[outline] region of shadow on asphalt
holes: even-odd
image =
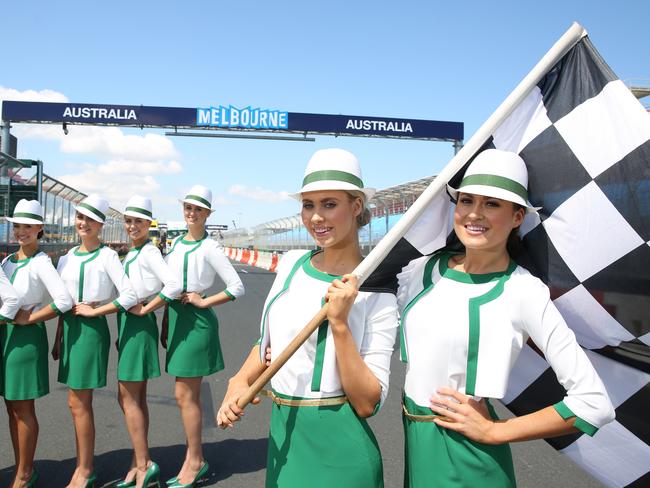
[[[243,440],[228,439],[223,441],[203,444],[204,456],[210,465],[209,475],[204,485],[210,485],[236,474],[254,472],[266,468],[266,455],[268,440],[264,438]],[[98,478],[96,487],[111,487],[125,475],[131,463],[132,452],[129,448],[95,455],[95,467]],[[40,476],[39,485],[55,488],[65,487],[76,465],[76,459],[71,458],[62,461],[36,460],[35,465]],[[151,458],[161,466],[161,482],[176,475],[182,464],[185,454],[185,445],[174,445],[172,446],[150,448]],[[14,472],[14,466],[0,470],[0,486],[9,486]]]

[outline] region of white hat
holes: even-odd
[[[516,203],[526,208],[527,212],[535,212],[542,208],[532,206],[528,201],[528,174],[525,162],[517,153],[496,149],[487,149],[480,153],[468,167],[457,190],[447,185],[448,190],[453,199],[456,200],[459,192],[496,198]]]
[[[75,208],[76,211],[100,223],[104,224],[109,207],[109,202],[104,198],[96,194],[91,194],[79,203]]]
[[[145,197],[138,195],[133,195],[128,201],[125,208],[124,215],[147,220],[152,221],[153,219],[152,206],[152,202],[150,198]]]
[[[215,211],[211,208],[212,196],[211,190],[201,185],[195,185],[191,187],[188,193],[184,199],[178,200],[182,203],[187,203],[208,209],[212,212]]]
[[[301,190],[290,196],[300,201],[302,193],[324,190],[333,190],[356,191],[362,192],[368,201],[377,191],[373,188],[364,188],[359,162],[355,156],[349,151],[337,148],[317,150],[307,163]]]
[[[43,208],[37,200],[31,200],[21,199],[14,208],[13,217],[7,217],[7,220],[13,223],[30,224],[38,225],[44,223],[43,214]]]

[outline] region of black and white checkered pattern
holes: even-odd
[[[556,305],[582,345],[605,383],[616,410],[617,420],[602,428],[594,438],[577,434],[549,440],[552,445],[563,452],[608,486],[650,486],[650,330],[650,115],[603,61],[586,36],[550,71],[527,98],[495,132],[486,146],[518,152],[526,162],[529,172],[530,202],[544,208],[521,228],[528,259],[525,265],[548,284]],[[533,348],[527,347],[513,370],[513,377],[505,402],[518,416],[560,401],[565,394],[548,365]]]

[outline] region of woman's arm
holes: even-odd
[[[237,405],[237,400],[247,391],[249,387],[262,373],[268,366],[260,361],[259,350],[260,345],[255,345],[240,369],[229,381],[228,388],[221,406],[216,416],[217,425],[223,429],[234,426],[234,422],[239,421],[244,414],[244,410]],[[251,403],[257,404],[261,401],[257,396]]]

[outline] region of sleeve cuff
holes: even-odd
[[[50,306],[55,313],[59,316],[63,315],[63,311],[62,313],[59,308],[58,308],[54,302],[53,302],[49,304],[51,305]]]
[[[590,436],[595,435],[598,430],[598,428],[577,416],[573,413],[569,407],[567,407],[563,400],[552,406],[565,421],[570,418],[575,417],[574,427],[578,429],[584,433]]]
[[[231,301],[235,301],[236,299],[236,297],[231,293],[227,290],[224,290],[224,293],[229,297]]]
[[[116,306],[121,312],[126,313],[127,313],[127,311],[117,300],[115,300],[111,303]]]
[[[166,296],[161,292],[158,295],[161,299],[168,303],[174,302],[172,301],[174,300]]]
[[[0,314],[0,321],[3,321],[7,323],[12,323],[13,319],[11,318],[6,317]]]

